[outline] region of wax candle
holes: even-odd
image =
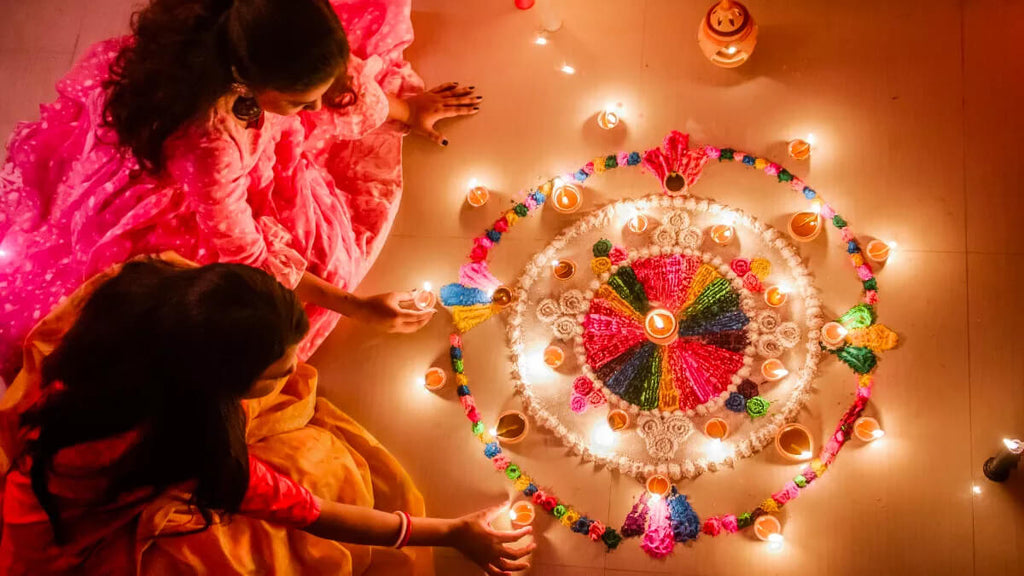
[[[811,154],[811,145],[808,141],[801,139],[795,139],[788,142],[788,152],[791,157],[797,160],[806,160]]]
[[[661,474],[655,474],[647,478],[646,483],[647,490],[650,494],[662,497],[667,496],[671,489],[671,483],[667,477]]]
[[[854,421],[854,435],[860,440],[866,442],[870,442],[882,437],[886,433],[881,428],[877,420],[871,417],[863,416]]]
[[[820,233],[823,227],[823,220],[819,212],[809,211],[794,213],[789,222],[789,231],[791,236],[796,240],[800,242],[808,242],[816,238]]]
[[[467,193],[467,203],[474,207],[481,207],[489,200],[489,191],[485,186],[475,185],[470,187],[469,191]]]
[[[787,301],[788,295],[788,291],[782,286],[773,285],[767,288],[764,295],[765,302],[771,307],[778,307],[783,305]]]
[[[416,308],[420,310],[426,310],[434,307],[436,303],[436,296],[432,291],[432,285],[428,282],[424,282],[422,290],[418,290],[414,293],[413,302]]]
[[[880,263],[886,261],[890,255],[892,247],[892,245],[883,241],[877,239],[867,243],[865,255],[872,261]]]
[[[756,537],[763,541],[770,541],[772,535],[781,535],[781,523],[776,517],[770,514],[763,514],[754,521],[754,532]]]
[[[519,528],[532,524],[535,517],[535,510],[530,502],[523,500],[518,500],[510,507],[509,514],[511,522],[514,527]]]
[[[775,437],[775,445],[776,449],[783,458],[792,461],[805,461],[810,459],[813,455],[813,442],[810,432],[805,426],[795,423],[790,423],[780,428]]]
[[[560,179],[556,180],[552,198],[553,205],[556,211],[563,213],[572,213],[578,210],[582,204],[582,194],[578,187],[570,183],[563,182]]]
[[[437,367],[431,367],[426,372],[424,378],[424,385],[428,390],[433,391],[439,390],[445,386],[447,379],[445,371]]]
[[[628,427],[631,422],[631,417],[626,411],[619,409],[613,409],[608,412],[607,421],[610,429],[614,431],[619,431]]]
[[[492,303],[496,304],[503,307],[507,306],[512,303],[514,298],[512,290],[505,286],[499,286],[492,294]]]
[[[627,224],[627,228],[632,232],[638,234],[646,231],[649,225],[649,221],[646,215],[642,214],[637,214],[630,218]]]
[[[725,246],[731,243],[735,235],[735,230],[732,226],[725,224],[717,224],[711,227],[709,234],[712,241],[721,246]]]
[[[562,365],[565,359],[565,353],[561,347],[556,345],[549,345],[544,352],[544,361],[547,366],[553,369],[555,369]]]
[[[500,440],[501,444],[512,444],[517,443],[525,438],[529,430],[529,426],[527,418],[522,412],[514,410],[509,410],[501,414],[498,419],[493,433],[492,434]]]
[[[1008,478],[1011,471],[1017,467],[1022,455],[1024,452],[1024,441],[1007,438],[1003,438],[1003,446],[997,455],[986,460],[983,467],[983,471],[986,477],[995,482],[1003,482]]]
[[[729,429],[727,422],[723,419],[715,417],[717,418],[712,418],[705,422],[704,427],[704,433],[710,438],[719,440],[723,439],[728,435]]]
[[[843,325],[837,322],[829,322],[824,325],[821,330],[822,340],[826,346],[833,349],[842,346],[845,342],[845,337],[849,331]]]
[[[672,344],[678,337],[677,322],[672,313],[665,309],[657,308],[647,313],[645,321],[645,329],[648,339],[655,344],[664,345]]]
[[[552,272],[555,278],[561,280],[568,280],[574,276],[576,269],[576,265],[572,260],[564,259],[553,261],[552,266]]]
[[[761,367],[761,372],[767,381],[776,381],[781,379],[788,375],[789,372],[781,361],[773,358],[765,361]]]

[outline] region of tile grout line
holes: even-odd
[[[971,375],[971,310],[969,264],[969,236],[967,212],[969,202],[967,172],[967,121],[966,98],[967,80],[966,57],[966,25],[965,0],[960,0],[961,100],[961,148],[962,188],[964,200],[964,238],[965,294],[966,298],[965,309],[967,320],[966,338],[967,342],[966,348],[968,372],[967,376],[968,394],[967,398],[969,435],[969,467],[972,483],[975,475],[974,466],[974,434],[972,397],[973,389]],[[977,500],[972,489],[971,508],[972,521],[971,526],[971,574],[976,574],[977,567],[976,550],[977,529],[976,520],[976,510]]]

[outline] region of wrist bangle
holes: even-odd
[[[392,547],[397,549],[402,547],[407,535],[409,526],[409,517],[402,512],[396,510],[395,514],[400,518],[400,530],[398,538]]]
[[[401,511],[397,511],[398,514],[403,517],[403,534],[395,548],[400,549],[407,545],[411,536],[412,530],[412,520],[408,513]]]

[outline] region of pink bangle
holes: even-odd
[[[400,532],[398,538],[392,548],[401,548],[403,540],[405,540],[408,530],[408,526],[409,522],[408,517],[401,512],[394,512],[400,519]]]
[[[411,536],[412,530],[412,520],[408,513],[401,511],[397,512],[403,519],[403,532],[398,544],[394,547],[397,549],[401,549],[407,545]]]

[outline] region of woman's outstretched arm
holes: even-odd
[[[537,546],[533,543],[513,548],[512,543],[531,533],[531,526],[511,531],[496,530],[490,526],[491,520],[506,509],[507,505],[499,505],[458,519],[412,518],[408,546],[441,546],[456,548],[491,575],[504,575],[529,568],[529,563],[522,559]],[[398,515],[364,507],[319,500],[320,516],[303,530],[319,537],[347,543],[380,546],[394,546],[399,539],[402,529],[402,520]]]

